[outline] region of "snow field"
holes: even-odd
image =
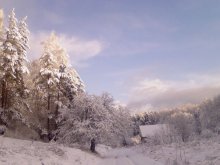
[[[109,147],[102,145],[97,145],[97,150],[98,154],[93,154],[87,151],[83,151],[79,149],[66,147],[55,143],[44,143],[35,141],[21,140],[3,137],[0,136],[0,165],[220,165],[220,137],[218,136],[207,139],[198,139],[191,142],[183,143],[176,143],[164,145],[154,145],[150,146],[146,144],[137,145],[133,147],[113,149]]]
[[[3,165],[147,165],[161,165],[160,163],[153,160],[137,152],[131,148],[112,149],[103,145],[98,145],[97,148],[98,154],[97,155],[78,149],[66,147],[53,143],[45,143],[33,141],[21,140],[3,137],[0,137],[0,164]]]

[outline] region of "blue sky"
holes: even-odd
[[[28,23],[32,37],[31,44],[33,47],[29,54],[29,58],[38,57],[40,47],[36,44],[53,30],[62,37],[63,44],[69,53],[72,65],[76,68],[85,83],[89,93],[99,94],[106,91],[112,94],[116,100],[127,104],[134,109],[148,109],[153,108],[157,109],[171,107],[189,103],[197,103],[203,100],[214,96],[220,93],[220,45],[220,1],[214,0],[156,0],[67,0],[63,1],[57,0],[0,0],[1,7],[7,15],[14,6],[18,18],[28,15]]]

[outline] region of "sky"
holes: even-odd
[[[4,10],[6,22],[7,16],[11,9],[14,8],[18,19],[28,15],[28,25],[31,32],[30,43],[31,49],[28,55],[30,59],[35,59],[39,57],[42,50],[40,43],[54,30],[60,38],[61,44],[65,47],[70,57],[72,66],[78,71],[86,86],[86,90],[92,94],[100,94],[103,92],[109,92],[116,100],[122,104],[127,104],[133,111],[152,110],[158,110],[193,103],[199,103],[206,99],[214,97],[220,93],[220,5],[220,1],[216,0],[118,0],[46,0],[0,0],[0,7]]]

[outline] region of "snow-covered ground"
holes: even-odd
[[[64,165],[74,165],[81,165],[98,164],[99,160],[99,158],[93,155],[86,152],[84,152],[78,149],[76,149],[65,147],[52,143],[44,143],[40,142],[14,139],[10,138],[0,137],[0,165]]]
[[[216,137],[208,139],[199,140],[183,144],[160,145],[154,146],[148,146],[145,144],[127,148],[113,149],[100,145],[96,150],[101,154],[93,154],[89,152],[83,151],[79,149],[66,147],[53,143],[45,143],[33,141],[21,140],[3,137],[0,137],[0,165],[220,165],[220,137]]]
[[[180,144],[174,143],[173,144],[161,145],[149,146],[146,144],[136,147],[137,152],[141,152],[145,155],[155,160],[160,162],[164,165],[220,165],[220,136],[216,136],[208,139],[193,140],[193,141],[185,143],[178,143]]]
[[[45,143],[33,141],[21,140],[3,137],[0,137],[0,165],[143,165],[161,165],[161,164],[149,158],[134,151],[130,148],[126,149],[127,148],[121,149],[113,149],[105,147],[100,145],[96,150],[102,155],[95,155],[88,152],[73,148],[66,147],[53,143]]]
[[[102,154],[104,159],[98,164],[101,165],[162,165],[162,164],[150,158],[137,150],[133,147],[131,148],[125,148],[117,149],[113,149],[108,152],[104,154]]]

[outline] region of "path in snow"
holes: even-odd
[[[109,158],[104,159],[98,164],[101,165],[162,165],[162,164],[151,159],[143,156],[141,155],[135,155],[133,156],[122,157],[120,156],[121,157]]]
[[[99,164],[100,165],[162,165],[161,163],[157,162],[152,159],[149,158],[145,156],[141,153],[139,153],[130,149],[122,148],[124,149],[115,149],[111,150],[102,157],[104,157]]]

